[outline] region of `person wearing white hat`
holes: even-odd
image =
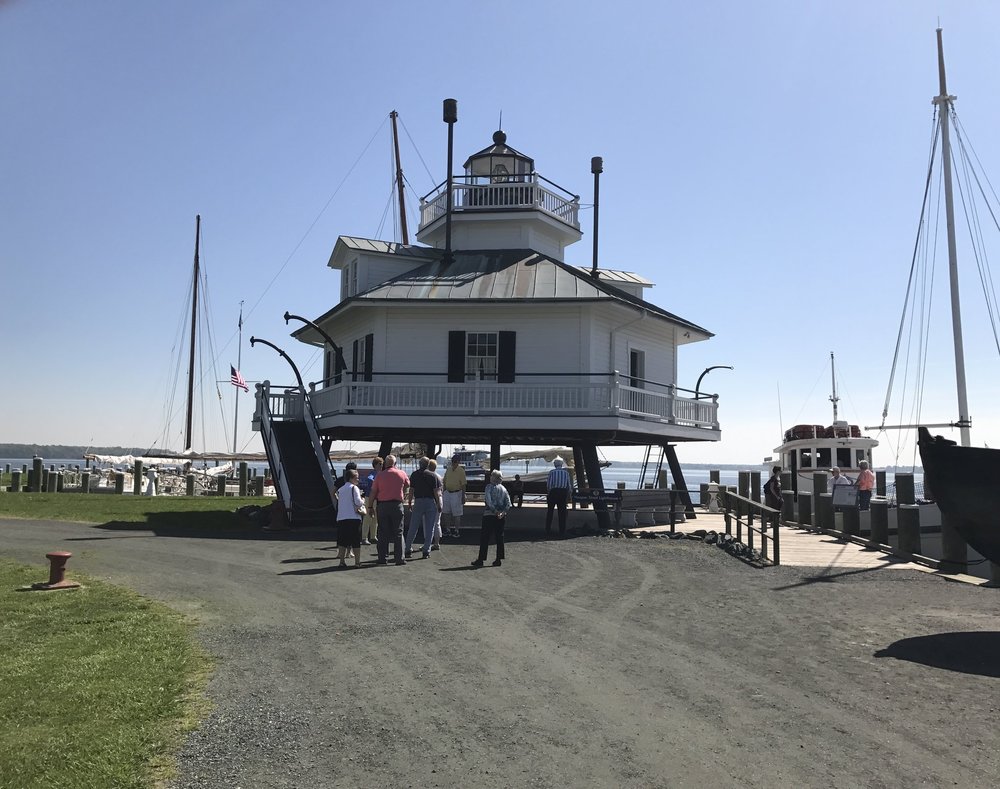
[[[547,508],[545,528],[547,534],[551,534],[554,509],[558,507],[558,525],[560,537],[565,537],[567,514],[567,505],[572,484],[568,470],[564,466],[563,458],[557,456],[553,462],[554,467],[547,476]]]

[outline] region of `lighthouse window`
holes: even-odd
[[[497,376],[498,332],[468,332],[466,336],[466,356],[465,373],[467,381],[478,379],[495,380]]]

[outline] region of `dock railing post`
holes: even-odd
[[[888,502],[883,499],[873,499],[871,503],[871,525],[870,538],[873,542],[883,545],[889,545],[888,516]]]

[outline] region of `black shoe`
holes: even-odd
[[[430,552],[422,552],[422,558],[425,559],[429,559],[430,557]]]
[[[472,560],[471,565],[475,567],[482,567],[484,563],[482,559],[477,559],[473,561]]]
[[[398,566],[402,566],[407,564],[407,562],[404,558],[403,560],[399,560],[395,561],[395,565]]]
[[[502,564],[502,560],[500,559],[496,559],[496,560],[492,562],[492,566],[496,567],[500,567]]]
[[[412,557],[412,551],[410,550],[406,550],[404,554],[404,558],[408,559]]]
[[[388,560],[386,559],[377,559],[376,564],[379,565],[386,565],[388,564]]]

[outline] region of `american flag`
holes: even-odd
[[[235,367],[231,365],[231,383],[235,386],[241,388],[248,393],[249,388],[240,372]]]

